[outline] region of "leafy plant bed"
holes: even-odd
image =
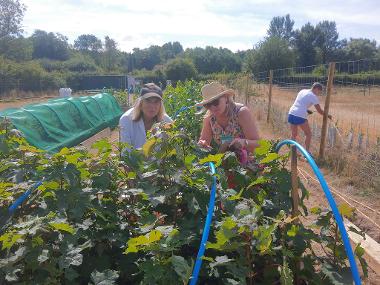
[[[160,125],[141,150],[133,150],[122,155],[125,145],[118,144],[116,153],[107,141],[96,142],[93,146],[97,151],[94,155],[81,148],[63,149],[53,156],[30,146],[7,126],[0,130],[0,186],[1,222],[0,283],[25,284],[187,284],[195,261],[206,216],[211,178],[206,163],[212,161],[217,165],[218,188],[215,212],[198,284],[293,284],[297,279],[300,284],[352,284],[345,252],[330,211],[317,208],[307,209],[304,203],[309,193],[301,184],[302,194],[300,201],[302,216],[315,215],[314,228],[308,228],[291,217],[290,174],[285,166],[289,157],[274,153],[272,142],[263,141],[255,153],[256,163],[247,169],[239,164],[234,153],[218,154],[209,153],[198,148],[193,139],[184,128],[173,125]],[[43,180],[42,184],[13,216],[8,216],[7,209],[11,203],[35,182]],[[327,254],[320,256],[313,249],[313,243],[321,245]],[[366,273],[366,267],[359,245],[355,251]],[[349,215],[352,210],[344,206],[341,210],[342,215]]]

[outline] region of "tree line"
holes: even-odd
[[[374,58],[380,62],[380,49],[374,40],[363,38],[340,39],[335,22],[331,21],[322,21],[314,25],[307,23],[299,29],[294,29],[294,21],[289,15],[275,17],[271,20],[265,38],[248,50],[233,52],[226,48],[208,46],[204,48],[198,47],[184,49],[180,42],[168,42],[161,46],[155,45],[143,49],[134,48],[132,52],[126,52],[119,49],[117,41],[108,36],[102,39],[92,34],[82,34],[71,44],[65,35],[36,29],[30,37],[23,36],[22,21],[26,7],[18,0],[0,0],[0,83],[0,92],[12,89],[32,90],[43,90],[66,86],[75,85],[75,81],[82,76],[93,74],[99,75],[106,74],[130,74],[147,81],[163,82],[167,79],[174,80],[183,80],[216,73],[243,72],[255,73],[267,70],[295,66],[303,66],[316,65],[333,61],[356,60],[366,58]]]

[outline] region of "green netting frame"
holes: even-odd
[[[10,119],[15,128],[21,131],[28,142],[33,145],[41,149],[51,152],[56,152],[65,147],[71,147],[76,145],[104,129],[108,127],[113,128],[117,126],[119,119],[122,114],[122,110],[116,100],[111,94],[105,93],[90,96],[63,98],[50,100],[43,103],[28,105],[18,109],[7,109],[0,112],[0,118],[6,118]]]

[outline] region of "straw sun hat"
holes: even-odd
[[[224,86],[218,82],[212,82],[212,83],[204,85],[201,90],[202,95],[203,99],[202,101],[196,104],[196,106],[204,106],[204,105],[213,101],[224,95],[232,96],[236,94],[234,92],[232,89],[228,89]]]

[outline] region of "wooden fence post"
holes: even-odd
[[[319,159],[323,160],[324,156],[325,143],[326,141],[327,127],[328,118],[330,101],[332,91],[333,81],[335,69],[335,62],[331,62],[329,65],[328,81],[327,86],[327,95],[325,100],[324,109],[323,121],[321,134],[321,138],[319,154]]]
[[[273,75],[273,70],[270,70],[269,79],[269,93],[268,108],[267,119],[267,123],[269,123],[270,117],[271,108],[272,92]]]
[[[249,94],[248,96],[249,86],[249,74],[247,74],[246,86],[245,95],[245,106],[248,106],[248,102],[249,100],[248,101],[249,97],[248,99]]]
[[[297,150],[296,146],[292,145],[291,150],[291,178],[292,190],[291,194],[292,200],[292,217],[294,217],[298,216],[299,210],[298,212],[299,204],[298,181],[298,177],[297,158]]]

